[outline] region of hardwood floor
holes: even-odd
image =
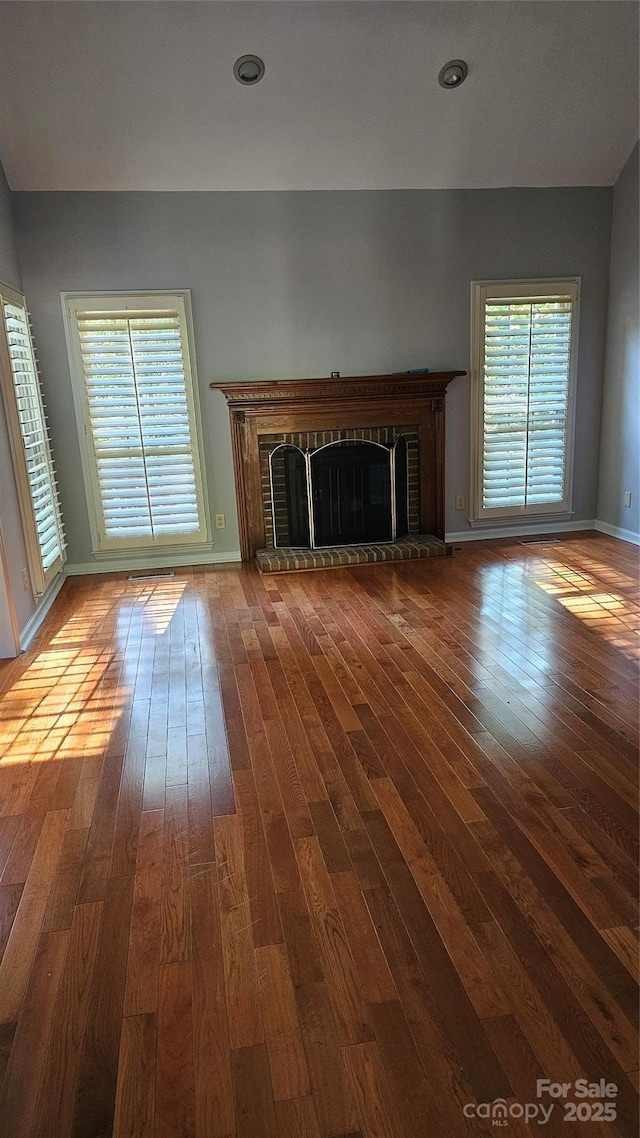
[[[206,1138],[440,1138],[495,1133],[486,1103],[505,1099],[510,1134],[530,1135],[540,1118],[522,1119],[525,1104],[554,1106],[545,1133],[636,1134],[637,826],[637,550],[603,536],[579,534],[553,544],[471,543],[450,559],[270,577],[245,567],[183,572],[171,580],[69,579],[30,652],[0,666],[0,1136]],[[572,1085],[580,1078],[617,1084],[614,1099],[576,1099]],[[536,1096],[536,1080],[572,1084],[568,1099]],[[565,1101],[580,1103],[572,1130],[564,1123]],[[604,1101],[615,1105],[616,1121],[601,1121]]]

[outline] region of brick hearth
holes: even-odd
[[[452,553],[452,548],[432,535],[414,535],[392,543],[371,544],[325,548],[313,550],[297,548],[268,548],[256,551],[255,559],[262,573],[270,573],[342,567],[391,561],[447,556]]]

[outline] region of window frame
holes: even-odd
[[[77,292],[61,292],[61,298],[74,401],[91,537],[92,555],[99,560],[116,560],[129,554],[144,558],[162,554],[209,553],[213,547],[204,452],[202,422],[195,354],[190,289],[168,290],[145,290]],[[164,307],[178,313],[183,340],[186,399],[192,423],[191,450],[194,468],[197,498],[202,520],[201,528],[195,536],[167,534],[150,539],[146,538],[124,540],[106,537],[104,530],[98,473],[92,442],[91,420],[76,317],[78,311],[102,313],[111,312],[157,312]]]
[[[31,587],[35,598],[40,598],[46,591],[52,580],[60,574],[67,559],[66,544],[59,498],[58,485],[49,436],[49,427],[42,389],[42,385],[27,303],[24,294],[10,286],[0,283],[0,389],[7,422],[13,468],[23,529]],[[34,504],[29,477],[8,341],[4,312],[5,302],[23,309],[27,322],[32,353],[39,406],[42,414],[42,429],[47,442],[47,456],[61,549],[60,553],[48,568],[44,568],[36,521]]]
[[[513,524],[524,521],[553,522],[568,520],[573,516],[572,502],[580,304],[581,278],[575,275],[559,278],[543,278],[471,281],[471,298],[470,343],[471,351],[470,374],[471,379],[470,498],[469,524],[472,528],[495,527],[496,523]],[[564,477],[564,499],[556,505],[547,503],[532,505],[497,507],[483,507],[484,371],[485,310],[486,301],[542,298],[558,294],[570,295],[572,299],[571,341],[568,380]]]

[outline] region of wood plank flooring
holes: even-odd
[[[547,545],[474,542],[448,559],[262,578],[252,567],[181,571],[171,580],[130,582],[120,576],[69,579],[30,652],[0,667],[0,1135],[15,1138],[451,1138],[495,1132],[485,1104],[504,1099],[511,1134],[531,1135],[523,1104],[555,1104],[545,1133],[635,1136],[637,1115],[637,550],[604,536],[580,533]],[[536,1080],[573,1084],[579,1078],[616,1084],[615,1119],[606,1123],[598,1100],[582,1099],[572,1130],[564,1125],[564,1099],[537,1098]]]

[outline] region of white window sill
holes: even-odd
[[[92,556],[99,562],[120,561],[125,559],[132,564],[141,564],[148,565],[155,560],[166,562],[167,558],[173,557],[178,558],[184,555],[204,555],[213,552],[214,544],[211,540],[207,542],[198,542],[169,544],[140,547],[122,547],[110,549],[92,550]]]

